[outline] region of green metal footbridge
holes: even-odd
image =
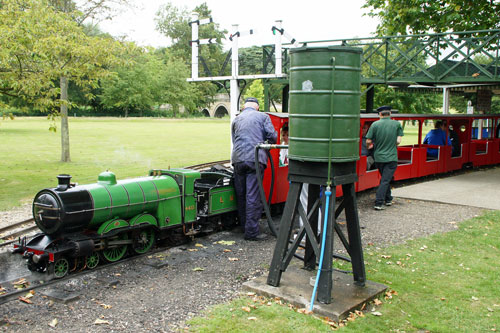
[[[488,30],[430,34],[408,35],[312,41],[303,43],[308,46],[340,45],[361,47],[363,51],[362,60],[362,76],[361,80],[367,100],[367,111],[372,107],[373,93],[373,85],[382,84],[403,88],[419,86],[425,88],[462,85],[484,86],[500,94],[500,29]],[[263,75],[275,71],[274,55],[275,49],[274,45],[265,45],[263,49]],[[285,86],[284,90],[286,94],[287,78],[282,79],[268,79],[265,83],[266,110],[269,110],[272,103],[269,87],[270,83],[280,83]],[[282,72],[286,74],[289,68],[289,49],[284,48],[282,56],[283,60]]]

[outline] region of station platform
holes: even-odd
[[[392,195],[399,198],[412,199],[476,207],[496,210],[500,210],[500,166],[485,170],[472,170],[464,174],[442,178],[442,179],[427,181],[417,184],[396,188],[392,191]]]

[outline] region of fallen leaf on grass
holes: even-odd
[[[258,319],[255,317],[248,317],[248,320],[256,321]]]
[[[383,304],[381,303],[383,302],[378,299],[374,299],[374,304],[377,305],[377,306]]]
[[[109,321],[100,319],[96,319],[94,323],[96,325],[102,325],[104,324],[109,325],[110,323]]]
[[[379,311],[376,311],[372,312],[372,315],[377,316],[382,316],[382,313],[378,312]]]
[[[355,309],[355,314],[360,317],[364,317],[364,313],[362,311],[356,310]]]
[[[250,313],[251,311],[250,307],[245,306],[241,308],[243,309],[242,310],[246,312]]]
[[[478,298],[474,296],[473,296],[470,298],[474,301],[478,301],[480,299]]]
[[[204,271],[204,268],[198,267],[194,268],[193,267],[193,271]]]
[[[257,295],[253,292],[249,292],[248,291],[247,296],[254,296]]]
[[[229,261],[239,261],[239,258],[236,258],[232,257],[234,258],[229,258]]]
[[[53,328],[54,328],[58,325],[58,321],[57,319],[53,319],[48,325]]]
[[[217,244],[224,245],[228,245],[228,246],[236,244],[235,243],[235,241],[226,241],[223,240],[216,242]]]

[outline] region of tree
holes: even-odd
[[[253,81],[245,92],[243,100],[244,100],[249,97],[254,97],[258,99],[259,100],[259,104],[263,106],[264,104],[264,88],[262,82],[263,81],[259,79]]]
[[[107,78],[102,81],[102,94],[99,96],[106,107],[111,108],[119,108],[125,111],[125,118],[130,110],[146,110],[164,104],[170,104],[175,114],[179,109],[180,105],[184,105],[187,109],[194,109],[193,87],[184,79],[188,76],[189,70],[183,62],[173,57],[152,52],[152,50],[145,50],[137,49],[126,55],[134,61],[127,66],[120,66],[114,69],[116,74]]]
[[[191,28],[189,24],[191,20],[191,11],[198,12],[200,19],[211,17],[211,12],[205,2],[198,6],[193,10],[189,11],[185,8],[179,8],[169,3],[159,9],[156,18],[157,29],[172,41],[172,45],[169,48],[171,55],[182,60],[187,65],[191,66]],[[199,26],[199,39],[213,38],[217,42],[207,45],[202,45],[199,49],[200,59],[203,59],[199,68],[204,71],[208,70],[210,76],[229,75],[230,71],[228,67],[225,72],[221,73],[221,64],[225,61],[226,54],[223,50],[222,45],[222,40],[228,31],[220,30],[219,25],[215,23],[211,23]],[[194,100],[196,107],[205,106],[212,102],[217,90],[216,86],[212,83],[208,82],[200,82],[194,85],[196,98]],[[190,76],[188,71],[186,78]]]
[[[496,29],[500,28],[500,1],[496,0],[442,0],[438,1],[434,0],[367,0],[363,8],[367,8],[371,11],[367,15],[380,18],[381,22],[377,29],[378,35],[415,34],[435,32],[437,33],[452,31],[454,32],[476,30]]]
[[[71,104],[67,96],[68,80],[72,80],[77,86],[85,86],[96,87],[100,78],[107,76],[110,72],[105,68],[121,60],[116,56],[122,49],[121,44],[109,38],[90,37],[85,34],[83,28],[67,13],[59,12],[45,0],[4,0],[0,9],[0,43],[2,47],[0,51],[0,92],[10,96],[24,99],[41,109],[54,111],[55,107],[60,107],[61,125],[61,161],[66,162],[70,161],[68,120],[68,108]]]

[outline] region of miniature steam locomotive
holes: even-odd
[[[147,253],[157,240],[165,239],[174,231],[182,230],[184,235],[191,236],[205,230],[223,226],[227,227],[235,223],[237,206],[231,171],[219,167],[216,171],[204,172],[186,169],[151,170],[148,177],[144,177],[117,181],[114,173],[107,171],[100,174],[97,183],[85,185],[75,185],[70,183],[71,177],[67,175],[58,175],[58,187],[44,189],[36,194],[33,204],[33,214],[36,224],[41,232],[28,241],[24,239],[15,245],[15,251],[23,254],[31,271],[53,274],[57,278],[63,277],[71,271],[85,268],[92,269],[96,267],[101,259],[111,263],[120,260],[130,251],[137,254]]]

